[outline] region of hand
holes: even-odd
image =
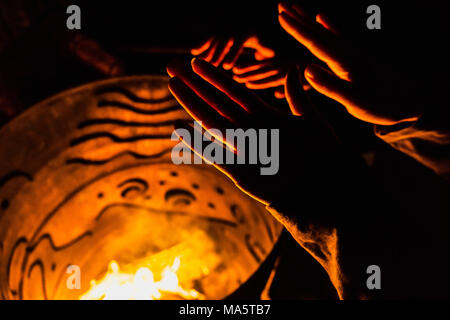
[[[190,50],[192,54],[209,62],[215,66],[222,66],[226,71],[231,69],[234,74],[233,80],[245,84],[247,88],[257,90],[274,89],[274,96],[279,99],[285,99],[284,88],[286,75],[289,69],[294,66],[300,66],[300,64],[293,61],[284,61],[277,59],[274,51],[268,47],[262,45],[256,36],[240,38],[236,37],[230,38],[211,38],[198,48]],[[238,61],[247,47],[253,49],[253,59],[247,59],[247,61]],[[304,89],[308,90],[311,88],[305,79]]]
[[[260,175],[260,165],[228,164],[220,164],[204,155],[196,146],[183,140],[191,150],[225,174],[244,192],[267,206],[269,212],[284,225],[298,243],[304,247],[324,268],[328,273],[332,282],[341,298],[353,296],[343,289],[360,282],[358,277],[355,281],[352,276],[365,260],[350,263],[353,268],[341,265],[338,254],[353,257],[355,244],[362,245],[370,245],[359,231],[361,225],[367,225],[366,215],[361,215],[361,210],[368,202],[368,183],[358,162],[347,154],[337,140],[331,128],[310,103],[306,92],[302,90],[298,69],[291,69],[286,76],[285,92],[292,114],[288,116],[269,106],[245,87],[231,79],[227,74],[202,60],[193,59],[192,68],[187,64],[177,62],[171,63],[168,67],[168,72],[171,77],[169,88],[177,100],[194,119],[202,122],[203,128],[221,141],[213,141],[223,148],[225,153],[232,149],[239,157],[240,150],[235,150],[234,141],[228,141],[214,133],[214,128],[224,132],[227,128],[258,129],[279,128],[279,171],[274,175]],[[176,127],[188,130],[193,137],[193,129],[184,123]],[[347,241],[341,242],[340,233],[351,235]],[[272,140],[270,154],[277,151]],[[344,260],[353,262],[352,258]],[[348,241],[353,245],[347,246]]]
[[[285,91],[293,115],[286,116],[264,102],[248,89],[232,80],[225,72],[200,59],[193,59],[192,66],[179,62],[173,62],[168,67],[168,72],[171,77],[169,88],[177,100],[195,120],[201,121],[205,130],[217,129],[224,133],[227,128],[279,129],[279,172],[274,175],[261,175],[259,165],[227,164],[212,163],[213,165],[228,176],[243,191],[264,204],[269,204],[293,193],[297,195],[303,191],[322,193],[332,185],[339,182],[336,174],[345,171],[340,165],[345,162],[341,157],[337,141],[331,129],[308,102],[307,96],[301,88],[298,71],[294,69],[288,73]],[[207,161],[213,162],[202,155],[202,151],[188,144],[191,149]],[[222,140],[221,142],[229,146],[235,142]],[[191,131],[189,126],[180,126]]]
[[[392,125],[403,122],[417,120],[421,114],[422,105],[412,84],[408,83],[409,79],[401,74],[396,75],[394,70],[388,70],[381,64],[374,64],[368,55],[361,54],[359,50],[348,44],[329,20],[322,14],[317,15],[315,21],[309,17],[300,6],[281,3],[279,7],[279,21],[282,27],[314,55],[328,66],[331,71],[321,66],[313,64],[305,68],[305,77],[314,89],[345,106],[348,112],[358,119],[375,124],[384,125]]]
[[[209,39],[199,47],[191,50],[191,54],[208,62],[217,67],[221,65],[226,70],[231,70],[235,65],[237,61],[244,51],[246,49],[250,49],[253,53],[254,58],[258,61],[275,57],[275,52],[271,49],[261,44],[259,39],[255,36],[244,37],[212,37]]]
[[[274,89],[274,96],[279,99],[285,99],[284,86],[288,69],[294,65],[293,63],[283,62],[275,58],[269,59],[258,61],[259,60],[237,64],[232,70],[234,74],[233,79],[238,82],[245,84],[246,87],[250,89],[257,90]]]
[[[222,38],[214,37],[209,39],[198,48],[190,50],[192,54],[216,66],[221,66],[226,70],[232,70],[235,75],[234,79],[238,82],[243,83],[249,88],[259,90],[264,89],[275,88],[274,97],[281,99],[285,98],[284,91],[284,83],[288,65],[287,63],[281,63],[275,59],[275,52],[270,48],[262,45],[258,37],[254,36],[249,37],[236,37]],[[247,61],[239,62],[239,58],[243,55],[245,49],[251,49],[253,58]]]

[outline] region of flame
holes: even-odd
[[[134,259],[131,263],[123,263],[119,268],[119,264],[115,259],[109,262],[107,271],[103,278],[97,281],[92,279],[90,289],[80,296],[79,300],[144,300],[167,299],[206,299],[207,294],[193,289],[195,285],[198,285],[211,274],[211,270],[215,270],[221,262],[221,258],[215,251],[214,241],[202,230],[186,232],[182,241],[161,251],[149,253],[138,259]]]
[[[91,281],[91,288],[79,298],[82,300],[150,300],[161,299],[165,295],[177,296],[186,299],[202,299],[205,297],[195,289],[187,290],[180,286],[179,280],[177,275],[180,265],[180,257],[176,257],[171,266],[165,267],[161,274],[161,280],[155,281],[153,272],[148,267],[141,267],[134,273],[129,273],[121,272],[119,265],[116,261],[111,261],[108,268],[108,271],[104,278],[98,282],[94,280]]]

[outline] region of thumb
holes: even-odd
[[[328,30],[337,35],[338,34],[340,33],[334,22],[326,15],[323,13],[318,13],[316,16],[316,22],[318,23]]]
[[[352,84],[346,80],[342,80],[330,71],[318,65],[313,64],[308,66],[305,70],[305,78],[311,85],[314,89],[326,96],[341,103],[342,104],[347,107],[353,105],[355,100],[353,96]]]
[[[301,75],[299,71],[296,67],[292,67],[287,74],[284,88],[285,92],[284,92],[292,114],[296,116],[308,116],[310,106],[310,102],[305,91],[304,91],[302,83],[300,79]]]

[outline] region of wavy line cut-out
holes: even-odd
[[[165,97],[153,99],[149,98],[145,98],[137,96],[136,94],[122,87],[118,87],[114,86],[115,87],[107,87],[101,88],[94,93],[97,95],[101,95],[109,93],[117,93],[122,95],[134,102],[152,104],[160,103],[165,102],[172,100],[174,98],[170,95],[165,96]]]
[[[121,143],[134,142],[142,140],[150,140],[167,139],[171,139],[171,134],[166,134],[144,135],[138,135],[130,137],[123,138],[115,135],[108,132],[98,132],[96,133],[88,134],[72,140],[70,143],[71,147],[93,140],[101,138],[107,138],[117,143]]]
[[[164,214],[173,215],[188,216],[192,216],[193,218],[214,223],[218,223],[229,227],[236,228],[239,226],[234,222],[220,218],[213,217],[200,215],[201,214],[193,215],[190,213],[181,211],[163,210],[153,209],[129,203],[113,203],[104,207],[95,218],[95,221],[99,221],[102,217],[109,209],[117,207],[121,207],[135,209],[142,209],[152,213]]]
[[[60,246],[56,246],[51,235],[47,233],[43,235],[37,240],[35,244],[27,247],[26,255],[24,261],[24,265],[26,265],[29,256],[37,247],[43,240],[47,240],[51,247],[55,252],[63,250],[68,248],[72,246],[80,241],[86,237],[93,235],[92,231],[87,231],[65,244]],[[46,289],[45,278],[45,271],[44,266],[41,259],[37,259],[29,266],[27,277],[29,278],[33,269],[37,266],[41,269],[42,283],[44,298],[46,300],[48,300]],[[23,287],[22,289],[23,283],[23,279],[22,277],[21,282],[20,296],[22,297],[23,291],[22,293]]]
[[[109,107],[121,109],[131,111],[135,113],[147,115],[153,115],[169,113],[169,112],[174,111],[182,110],[181,106],[177,105],[175,105],[169,106],[164,108],[151,110],[138,108],[130,104],[125,103],[123,102],[108,100],[100,100],[98,103],[98,107],[101,108],[105,108]]]
[[[95,119],[90,119],[82,122],[78,125],[78,129],[82,129],[88,127],[98,125],[103,125],[108,124],[126,127],[146,127],[153,128],[169,126],[173,126],[178,120],[172,120],[157,122],[132,122],[115,119],[107,118],[93,118]]]
[[[15,179],[16,178],[24,178],[31,182],[32,180],[33,182],[33,177],[29,174],[26,172],[20,170],[16,170],[8,173],[2,177],[0,179],[0,187],[1,187],[11,180]]]
[[[31,274],[35,267],[39,267],[39,268],[41,272],[41,280],[42,290],[44,298],[44,300],[48,300],[47,292],[46,289],[45,274],[45,270],[44,265],[41,259],[37,259],[31,264],[28,271],[27,278],[30,278]]]
[[[71,164],[92,165],[103,165],[108,163],[121,157],[128,155],[136,159],[142,160],[143,159],[147,160],[150,159],[156,159],[162,156],[171,152],[173,148],[168,148],[158,153],[151,155],[144,155],[131,151],[125,151],[117,154],[107,159],[100,160],[96,160],[81,158],[72,158],[67,160],[66,163],[67,165]]]

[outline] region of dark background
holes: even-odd
[[[127,74],[165,72],[165,61],[172,57],[165,55],[137,53],[138,50],[153,48],[190,48],[199,44],[212,35],[227,35],[255,33],[267,44],[275,48],[279,55],[285,57],[309,56],[279,25],[277,19],[277,1],[269,0],[185,1],[145,1],[129,0],[125,1],[47,0],[0,0],[0,81],[9,83],[0,85],[0,108],[6,116],[15,114],[15,110],[24,108],[53,93],[105,75],[97,72],[84,63],[80,63],[68,47],[76,33],[80,33],[85,37],[96,42],[106,51],[123,61]],[[354,43],[368,47],[374,56],[385,57],[386,63],[405,66],[406,71],[423,83],[436,82],[436,77],[429,76],[430,69],[443,69],[442,64],[448,64],[447,33],[447,12],[443,1],[363,1],[353,0],[341,1],[307,0],[300,2],[313,13],[320,11],[325,11]],[[82,32],[66,30],[66,9],[69,4],[78,4],[82,11]],[[366,29],[366,7],[371,4],[378,4],[382,10],[382,29],[374,31]]]
[[[279,56],[285,59],[297,58],[314,59],[297,42],[282,30],[277,21],[277,1],[266,0],[190,1],[134,1],[0,0],[0,127],[30,106],[51,95],[81,84],[118,75],[164,73],[167,62],[175,57],[186,56],[181,53],[214,35],[257,34],[263,42],[276,50]],[[445,86],[448,82],[448,39],[447,12],[441,1],[300,1],[312,12],[325,11],[354,43],[367,49],[376,57],[395,68],[404,69],[404,76],[417,79],[418,87],[429,95],[431,101],[446,103]],[[384,188],[391,201],[393,213],[411,210],[422,213],[445,210],[446,195],[441,183],[433,173],[406,156],[395,151],[374,136],[372,127],[349,116],[341,106],[316,94],[316,101],[326,114],[345,143],[366,159],[377,183]],[[273,299],[310,299],[321,298],[336,299],[336,295],[324,272],[317,263],[285,233],[275,252],[258,274],[234,294],[231,298],[256,298],[273,262],[280,256],[279,267],[271,292]],[[82,31],[69,31],[66,27],[66,7],[70,4],[79,4],[82,12]],[[380,5],[382,12],[382,29],[371,31],[366,28],[366,7],[371,4]],[[122,67],[117,74],[101,66],[95,57],[103,55],[107,61]],[[266,94],[261,93],[272,102],[282,105],[283,101],[276,101]],[[80,41],[86,45],[77,45]]]

